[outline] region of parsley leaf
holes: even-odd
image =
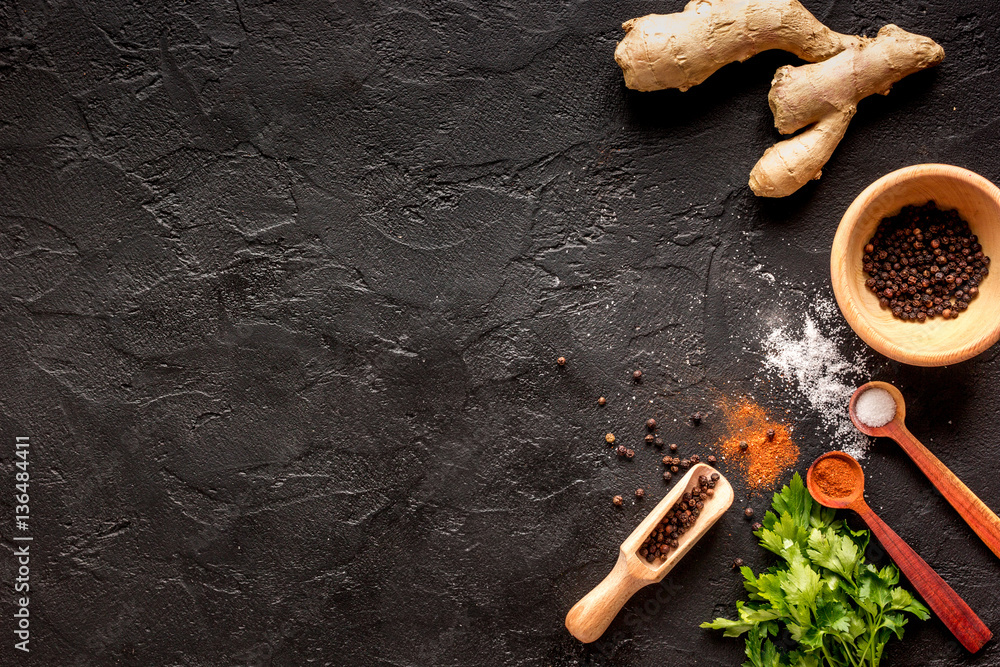
[[[886,643],[894,636],[902,640],[908,613],[926,621],[930,611],[908,591],[899,586],[899,570],[890,564],[880,570],[864,560],[864,551],[871,537],[867,530],[853,531],[830,510],[813,501],[798,473],[776,494],[757,534],[761,546],[779,558],[777,563],[759,576],[746,566],[740,568],[750,601],[737,603],[737,621],[719,618],[700,627],[721,630],[730,638],[746,635],[745,649],[748,660],[742,667],[878,667]],[[785,630],[796,644],[792,650],[780,649],[772,639]]]

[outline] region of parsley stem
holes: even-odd
[[[861,663],[860,663],[854,659],[854,655],[848,646],[845,640],[839,637],[835,637],[841,644],[843,648],[843,653],[847,656],[851,663],[855,667],[861,667]]]

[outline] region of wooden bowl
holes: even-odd
[[[831,255],[831,268],[833,288],[840,309],[851,327],[868,345],[891,359],[916,366],[942,366],[966,360],[989,348],[1000,338],[1000,276],[988,275],[979,287],[980,293],[956,319],[931,318],[924,322],[897,320],[889,310],[881,307],[877,298],[864,284],[868,277],[862,269],[863,250],[883,218],[898,213],[904,205],[920,205],[932,200],[942,209],[956,209],[977,236],[985,254],[993,259],[1000,259],[1000,189],[984,178],[966,169],[942,164],[923,164],[904,168],[890,173],[874,182],[855,199],[842,218],[834,239]]]

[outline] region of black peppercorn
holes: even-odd
[[[621,495],[617,495],[613,497],[613,503],[615,506],[619,506],[619,507],[623,505],[623,499]]]
[[[624,456],[626,455],[628,450],[625,446],[626,445],[620,445],[616,448],[616,452],[618,456]]]
[[[655,441],[655,437],[651,434],[647,434],[644,439],[645,443],[648,445],[652,445]]]
[[[635,370],[632,375],[633,381],[637,382],[641,381],[643,375],[641,370]]]
[[[598,406],[602,406],[606,405],[606,401],[607,402],[605,397],[601,396],[598,400]]]
[[[707,463],[714,465],[717,461],[716,457],[713,455],[709,455],[707,458]]]
[[[646,421],[646,428],[650,431],[654,431],[657,427],[657,423],[655,419],[651,418]]]
[[[678,446],[676,443],[672,443],[668,446],[671,452],[675,452],[678,450]]]
[[[742,558],[736,558],[733,562],[733,569],[738,569],[744,566],[744,562]]]
[[[631,449],[626,449],[626,454],[627,458],[632,459],[635,455],[635,451]]]
[[[702,421],[703,417],[702,413],[699,411],[695,411],[690,417],[691,422],[695,425],[699,425]]]
[[[666,470],[663,474],[663,479],[666,483],[667,482],[671,481],[672,477],[672,476],[671,472],[667,471]]]
[[[895,317],[909,321],[925,322],[936,316],[951,320],[968,308],[969,301],[977,295],[970,292],[988,273],[989,257],[985,256],[966,222],[954,210],[942,211],[932,201],[922,206],[905,206],[897,215],[883,218],[869,242],[872,252],[865,252],[862,258],[862,268],[867,275],[866,286],[878,296],[881,307],[889,309]],[[927,226],[921,230],[918,224]]]
[[[566,362],[566,358],[562,356],[561,356],[557,358],[557,364],[560,366],[565,366]]]
[[[635,492],[635,495],[637,499],[641,499],[644,497],[645,493],[643,488],[637,488]]]
[[[751,518],[754,516],[754,512],[753,508],[749,507],[747,507],[744,511],[744,516],[747,518]]]
[[[675,473],[679,472],[679,467],[674,465],[673,464],[670,468],[671,473]]]
[[[655,446],[662,449],[664,445],[664,440],[663,442],[662,438],[656,437],[654,441]]]
[[[757,532],[763,529],[762,523],[758,522],[754,522],[751,527],[751,528],[753,532]]]
[[[768,440],[768,441],[772,441],[774,439],[775,435],[775,431],[773,428],[769,428],[766,432],[766,436]]]
[[[744,451],[748,449],[748,445],[747,441],[743,440],[745,441],[740,441],[739,446],[740,449]]]

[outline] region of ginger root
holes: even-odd
[[[809,62],[825,60],[858,43],[860,38],[836,33],[827,28],[796,0],[691,0],[682,12],[666,15],[651,15],[626,21],[622,26],[627,34],[616,47],[615,59],[623,71],[627,87],[641,91],[651,91],[674,88],[684,91],[702,82],[724,65],[743,60],[763,51],[777,49],[788,51]]]
[[[752,170],[749,185],[757,196],[780,197],[792,194],[809,181],[817,178],[843,136],[860,100],[874,93],[887,94],[892,84],[910,74],[941,62],[944,50],[932,40],[887,24],[874,39],[839,34],[826,27],[796,0],[691,0],[679,14],[646,16],[623,23],[626,34],[614,52],[629,88],[644,91],[677,88],[683,91],[702,82],[723,66],[771,49],[786,50],[813,64],[780,67],[772,82],[769,101],[779,133],[789,134],[811,125],[807,130],[768,149]]]

